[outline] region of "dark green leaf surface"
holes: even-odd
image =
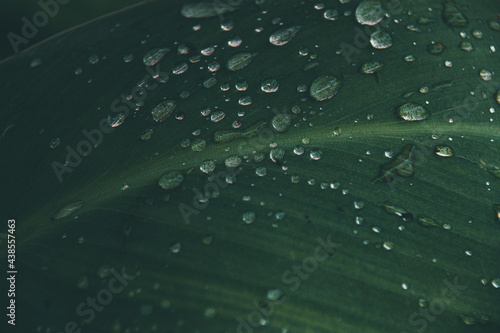
[[[211,18],[189,19],[181,16],[182,1],[149,2],[64,33],[0,64],[3,82],[0,118],[4,131],[0,141],[2,160],[2,221],[16,218],[17,310],[16,327],[23,331],[60,332],[73,320],[83,332],[424,332],[498,332],[500,328],[499,291],[491,281],[500,278],[499,251],[500,223],[494,207],[500,203],[498,176],[500,128],[497,117],[495,96],[500,87],[498,55],[489,46],[500,47],[500,33],[487,25],[500,9],[496,1],[457,2],[457,6],[468,17],[469,25],[463,28],[449,27],[442,18],[442,1],[401,1],[402,12],[395,14],[385,29],[392,33],[393,47],[377,51],[369,45],[352,54],[350,63],[338,51],[342,43],[353,44],[361,26],[353,16],[359,0],[342,5],[335,1],[324,5],[340,11],[337,21],[326,21],[313,2],[269,0],[260,5],[243,1],[236,10]],[[81,131],[96,129],[112,112],[113,101],[127,95],[148,73],[141,59],[150,50],[164,47],[171,49],[159,63],[160,71],[169,73],[169,81],[148,92],[143,104],[110,133],[103,135],[102,143],[59,182],[52,167],[53,162],[65,163],[67,146],[75,149],[85,137]],[[77,312],[78,306],[107,289],[111,276],[100,277],[97,272],[105,265],[136,277],[92,318]],[[342,81],[337,95],[321,103],[296,89],[327,73]],[[216,161],[215,173],[227,172],[223,161],[230,155],[246,156],[233,184],[219,183],[199,170],[205,160]],[[242,132],[263,120],[269,123],[264,130],[222,144],[213,141],[215,131],[230,129],[234,120],[242,121]],[[397,116],[397,107],[410,101],[424,105],[432,115],[424,121],[407,122]],[[183,112],[183,121],[170,117],[159,124],[152,119],[151,110],[164,99],[178,101],[174,113]],[[299,33],[284,46],[274,46],[267,40],[280,26],[271,22],[277,17],[284,27],[301,26]],[[235,72],[226,69],[226,59],[239,52],[257,53],[247,67]],[[157,180],[168,171],[182,171],[185,181],[173,191],[160,188]],[[270,130],[274,110],[292,114],[292,126],[285,133]],[[329,239],[336,245],[327,260],[314,260],[318,245]],[[362,63],[380,59],[385,65],[375,76],[360,73]],[[198,210],[196,191],[206,187],[219,193]],[[205,107],[224,110],[225,118],[216,124],[199,113]],[[181,146],[182,140],[206,139],[208,147],[199,153]],[[271,76],[280,83],[277,93],[264,93],[259,85]],[[282,164],[269,160],[270,145],[286,150]],[[275,287],[285,294],[278,302],[265,305],[266,293]],[[216,46],[214,53],[193,64],[189,59],[210,45]],[[63,208],[81,201],[81,208],[67,217],[54,219]],[[422,32],[410,32],[405,26],[417,23],[421,15],[435,21],[428,25],[418,25]],[[436,145],[452,146],[454,157],[440,157],[433,152]],[[447,46],[441,55],[430,54],[426,47],[432,40]],[[469,53],[459,49],[463,30],[476,49]],[[409,213],[400,216],[386,212],[387,201]],[[244,42],[237,49],[227,46],[227,39],[239,35]],[[409,178],[394,171],[410,163],[415,170]],[[172,68],[186,61],[190,68],[181,75],[171,74]],[[417,221],[422,216],[434,219],[440,227],[426,227]],[[478,72],[484,68],[495,74],[490,82],[482,81]],[[222,65],[215,75],[206,69],[214,59]],[[245,212],[254,212],[256,221],[247,225],[242,218]],[[419,300],[428,301],[427,318],[420,313]],[[189,46],[190,54],[180,55],[176,50],[181,43]],[[237,99],[251,95],[252,105],[240,106]],[[206,89],[202,83],[213,75],[217,85]],[[236,82],[247,81],[248,91],[236,91]],[[226,33],[219,25],[233,20],[234,28]],[[485,33],[482,41],[472,38],[473,28]],[[409,146],[414,147],[411,156],[395,157]],[[139,137],[148,129],[155,130],[147,142]],[[320,160],[309,158],[315,148],[322,152]],[[60,146],[50,150],[49,142],[60,137]],[[306,152],[300,156],[293,153],[295,146],[303,146]],[[265,318],[258,327],[242,325],[260,319]],[[307,71],[303,67],[317,60],[318,66]],[[29,67],[35,58],[43,60],[39,67]],[[99,63],[89,64],[89,56],[98,55]],[[265,166],[267,175],[260,177],[255,172]],[[129,64],[122,59],[130,53],[135,57]],[[171,246],[180,243],[180,252],[172,253]],[[293,106],[300,106],[301,114],[290,113]],[[82,279],[88,279],[88,287],[78,288]],[[403,59],[409,54],[417,57],[412,63]],[[418,90],[425,85],[431,89],[425,95]],[[448,284],[463,286],[453,293]],[[203,241],[208,235],[214,238],[208,246]],[[299,55],[300,49],[308,49],[308,56]],[[189,206],[189,218],[180,213]],[[392,150],[392,161],[383,155]],[[252,157],[263,153],[264,161]],[[227,82],[230,90],[218,88]],[[187,90],[189,97],[179,98]]]

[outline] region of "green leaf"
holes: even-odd
[[[126,332],[132,331],[201,332],[333,332],[496,332],[500,326],[498,310],[499,249],[499,152],[500,128],[496,117],[498,80],[482,81],[479,70],[500,73],[496,52],[490,50],[500,39],[493,23],[496,1],[470,2],[467,7],[445,5],[463,12],[470,23],[464,30],[476,49],[471,53],[459,50],[460,31],[449,27],[441,17],[443,4],[426,1],[403,1],[384,27],[393,37],[393,47],[376,51],[368,43],[353,15],[341,15],[349,9],[353,14],[359,1],[330,4],[318,11],[311,2],[267,1],[260,4],[235,1],[202,5],[220,14],[202,18],[187,18],[181,1],[149,2],[70,30],[1,63],[0,68],[4,80],[0,147],[2,156],[2,220],[15,219],[16,259],[16,325],[25,331]],[[425,105],[431,117],[420,121],[405,121],[398,116],[397,107],[409,102]],[[297,89],[329,74],[341,83],[321,90],[322,102]],[[301,27],[282,47],[269,43],[269,36],[282,28]],[[170,48],[156,66],[144,66],[142,59],[149,51]],[[384,60],[376,79],[359,71],[364,62]],[[242,51],[250,54],[239,58],[236,72],[226,68],[227,59]],[[279,83],[277,92],[265,93],[260,85],[271,77]],[[405,26],[416,23],[420,15],[434,22],[415,32]],[[426,51],[430,41],[440,42],[447,47],[439,56]],[[108,116],[117,118],[124,111],[122,124],[105,133]],[[336,21],[323,19],[323,11],[330,8],[340,11]],[[437,145],[451,148],[451,158],[434,153]],[[242,37],[242,46],[228,47],[229,38]],[[224,165],[229,156],[235,164],[240,157],[242,165],[230,169]],[[473,28],[483,31],[483,40],[470,38]],[[209,119],[222,109],[225,117],[217,123]],[[239,105],[239,98],[251,96],[251,105]],[[221,30],[221,23],[234,22],[231,31]],[[338,50],[359,50],[345,57]],[[411,63],[403,59],[410,53],[417,59]],[[168,108],[152,110],[165,100]],[[187,72],[173,74],[186,63]],[[212,114],[204,116],[201,111],[208,107]],[[164,188],[157,185],[163,174]]]

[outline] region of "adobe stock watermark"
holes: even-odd
[[[424,332],[428,328],[429,322],[433,322],[441,314],[445,311],[447,305],[451,304],[468,286],[458,284],[458,278],[456,277],[452,283],[445,279],[443,282],[445,286],[441,291],[441,296],[428,302],[428,307],[421,307],[418,312],[413,312],[408,319],[408,323],[420,333]],[[403,331],[400,333],[408,333],[407,331]]]
[[[332,242],[329,234],[325,240],[319,236],[317,240],[318,245],[314,249],[313,255],[305,258],[300,265],[294,265],[282,274],[281,280],[284,284],[289,286],[290,291],[293,292],[299,289],[303,281],[307,280],[311,275],[318,270],[320,263],[324,262],[334,254],[335,249],[339,248],[340,245]],[[251,303],[257,308],[244,318],[240,316],[236,317],[238,324],[236,331],[239,333],[253,333],[254,329],[266,325],[269,319],[275,311],[275,306],[286,302],[288,298],[284,295],[279,295],[276,299],[263,301],[259,302],[255,300]]]
[[[90,155],[95,147],[96,149],[102,142],[105,134],[110,133],[125,120],[129,113],[137,107],[137,103],[143,102],[148,96],[148,91],[152,91],[158,87],[164,77],[168,76],[168,73],[161,72],[157,63],[155,69],[151,67],[146,67],[147,74],[144,77],[141,85],[136,85],[131,91],[129,95],[121,94],[120,98],[116,98],[110,105],[110,109],[116,116],[112,117],[102,118],[99,122],[97,127],[89,131],[84,128],[81,132],[86,139],[83,139],[78,142],[75,149],[68,145],[65,148],[67,152],[65,163],[54,161],[50,164],[59,182],[63,182],[63,175],[66,173],[72,173],[82,162],[84,157]],[[148,84],[149,79],[154,79],[153,84]]]
[[[387,8],[390,15],[385,15],[381,22],[374,26],[364,25],[364,32],[361,28],[357,27],[353,29],[355,33],[352,44],[341,42],[339,46],[341,51],[345,58],[348,63],[352,62],[351,56],[355,53],[358,54],[362,51],[360,50],[370,46],[370,36],[375,32],[379,30],[381,26],[385,28],[388,26],[392,15],[396,15],[401,14],[403,10],[399,0],[389,0],[387,4]],[[380,9],[385,12],[383,8]]]
[[[481,81],[474,89],[471,93],[466,96],[463,100],[455,100],[452,106],[443,113],[441,117],[442,125],[428,125],[428,134],[422,139],[415,142],[415,149],[412,160],[413,167],[417,167],[423,164],[427,158],[432,157],[435,153],[436,140],[430,135],[440,137],[446,133],[448,125],[451,127],[460,122],[465,121],[474,114],[479,114],[478,98],[482,98],[483,94],[486,93],[490,96],[495,96],[496,92],[500,89],[500,82],[490,82]],[[392,192],[396,189],[396,184],[405,182],[409,179],[396,175],[392,175],[392,182],[386,182]],[[491,100],[493,105],[493,98]]]
[[[11,32],[6,35],[16,55],[19,51],[19,46],[22,44],[28,44],[32,38],[33,38],[39,33],[39,28],[43,28],[49,22],[49,18],[53,18],[59,13],[60,5],[68,4],[71,0],[39,0],[38,4],[41,10],[33,14],[31,21],[24,15],[21,19],[23,24],[21,30],[21,35]]]
[[[85,301],[77,305],[76,310],[76,314],[81,318],[80,323],[83,319],[83,323],[87,325],[93,322],[96,317],[96,312],[99,313],[103,311],[105,307],[111,303],[113,299],[113,295],[120,293],[128,286],[129,282],[135,279],[136,275],[130,275],[125,272],[125,268],[122,268],[121,274],[114,269],[113,268],[110,272],[113,277],[109,280],[107,287],[98,291],[95,297],[88,297]],[[82,329],[76,321],[69,321],[64,326],[64,331],[59,333],[81,333]]]
[[[204,186],[203,191],[197,188],[193,188],[194,195],[192,199],[191,205],[184,203],[179,203],[178,208],[185,223],[189,224],[192,216],[198,214],[209,205],[210,199],[218,197],[220,190],[235,182],[237,176],[243,170],[241,166],[235,167],[226,167],[226,170],[215,173],[212,171],[208,172],[209,180]],[[242,160],[244,156],[248,156],[250,152],[258,152],[267,149],[277,134],[267,122],[257,131],[254,136],[248,138],[242,141],[238,147],[235,157]],[[275,116],[290,116],[290,121],[296,117],[296,115],[287,113],[287,109],[285,106],[282,112],[275,108],[271,110]]]
[[[200,211],[208,207],[211,198],[215,198],[219,196],[219,191],[229,185],[231,181],[242,171],[242,167],[236,168],[227,168],[226,171],[221,171],[215,174],[214,172],[209,172],[210,177],[208,182],[204,185],[203,192],[196,188],[193,188],[194,194],[191,205],[180,203],[178,207],[185,223],[189,225],[192,215],[198,215]]]

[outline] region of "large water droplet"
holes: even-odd
[[[295,26],[293,27],[281,29],[273,33],[269,38],[270,43],[276,46],[281,46],[286,44],[297,34],[301,27],[299,26]]]
[[[158,48],[156,49],[151,50],[143,57],[143,61],[144,65],[149,66],[153,66],[160,61],[163,57],[169,50],[168,48]]]
[[[184,179],[183,174],[178,171],[171,171],[161,176],[158,182],[158,185],[164,189],[168,189],[167,190],[176,188],[181,185]]]
[[[336,95],[341,85],[339,80],[335,77],[331,75],[325,75],[317,78],[312,84],[310,90],[310,96],[314,98],[315,100],[319,101],[323,101],[331,98]]]
[[[252,61],[252,57],[256,55],[251,53],[245,52],[241,53],[236,54],[229,58],[226,65],[229,70],[233,71],[237,71],[242,69],[248,65]]]
[[[424,107],[418,104],[414,103],[405,103],[398,108],[398,115],[403,119],[407,121],[420,121],[429,118],[430,114]]]
[[[373,26],[380,22],[384,18],[385,12],[382,7],[381,2],[377,0],[363,0],[358,6],[355,13],[356,19],[360,24]]]

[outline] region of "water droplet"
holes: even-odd
[[[187,18],[204,18],[211,17],[223,14],[229,11],[235,10],[235,7],[231,6],[231,5],[219,2],[207,1],[205,2],[190,3],[183,6],[181,10],[181,15]]]
[[[89,60],[88,58],[90,64],[94,65],[98,63],[100,59],[99,58],[97,55],[94,54],[89,56]]]
[[[265,176],[267,174],[267,170],[266,167],[260,166],[262,167],[257,167],[255,171],[256,175],[260,176],[261,177]]]
[[[225,159],[225,166],[229,168],[235,168],[241,165],[242,161],[241,157],[235,155],[231,155]]]
[[[384,249],[388,250],[388,251],[393,249],[394,247],[394,246],[393,242],[387,241],[386,240],[383,244]]]
[[[245,96],[241,97],[238,101],[239,105],[246,106],[253,104],[252,103],[252,98],[249,96]]]
[[[261,90],[264,92],[269,93],[273,93],[277,91],[279,87],[279,85],[276,79],[274,78],[271,78],[267,79],[261,83]]]
[[[337,19],[339,15],[338,11],[334,9],[328,9],[323,13],[323,17],[327,20],[333,21],[337,20]]]
[[[310,154],[310,158],[314,160],[318,160],[321,159],[322,155],[322,151],[318,149],[315,149],[311,150]]]
[[[412,62],[416,60],[416,57],[413,55],[412,54],[405,56],[404,59],[406,62]]]
[[[418,221],[422,226],[429,227],[439,227],[440,225],[437,221],[431,218],[424,216],[420,216],[418,217]]]
[[[224,119],[225,115],[224,111],[220,110],[219,111],[215,111],[211,116],[211,121],[214,122],[218,122]]]
[[[118,113],[117,115],[113,116],[109,115],[107,119],[109,126],[110,126],[114,128],[119,126],[124,122],[125,118],[125,114],[123,113]]]
[[[166,173],[159,178],[158,185],[161,187],[168,190],[176,188],[180,186],[184,179],[184,176],[178,171],[171,171],[167,173]]]
[[[405,145],[402,149],[401,153],[397,155],[394,159],[387,163],[382,166],[379,173],[375,178],[373,182],[384,180],[388,182],[392,181],[396,176],[405,177],[410,177],[415,173],[414,165],[414,161],[415,147],[411,145]]]
[[[474,50],[474,48],[471,42],[467,41],[464,41],[459,44],[459,48],[463,51],[468,52],[470,52]]]
[[[386,49],[392,46],[393,44],[391,35],[389,33],[382,30],[379,30],[375,32],[370,36],[370,42],[372,46],[376,49]]]
[[[310,90],[310,96],[314,98],[317,101],[323,101],[331,98],[336,95],[341,85],[339,80],[335,77],[331,75],[325,75],[319,77],[313,81]]]
[[[198,139],[194,141],[193,142],[191,145],[191,149],[194,151],[200,152],[204,150],[206,148],[207,144],[205,140],[201,139]]]
[[[149,129],[145,130],[141,136],[140,136],[143,141],[146,141],[150,139],[151,138],[153,133],[153,129]]]
[[[365,74],[373,74],[379,71],[383,68],[384,64],[382,62],[378,61],[371,61],[366,63],[361,66],[361,72]]]
[[[217,82],[217,81],[216,77],[212,77],[208,79],[203,82],[203,86],[208,89],[209,88],[213,87]]]
[[[387,213],[394,215],[396,215],[402,217],[407,217],[411,215],[408,211],[403,208],[395,206],[390,202],[387,201],[383,203],[383,206]]]
[[[364,206],[364,202],[362,201],[354,201],[354,208],[358,210],[362,209]]]
[[[171,253],[175,254],[180,252],[181,246],[182,245],[178,242],[175,243],[170,246],[170,249]]]
[[[185,73],[188,69],[188,64],[184,62],[176,65],[172,68],[172,73],[176,75],[179,75]]]
[[[281,46],[286,44],[297,34],[301,27],[299,26],[295,26],[293,27],[281,29],[273,33],[269,38],[269,42],[274,45],[277,46]]]
[[[235,48],[240,46],[242,43],[242,38],[238,36],[235,36],[231,38],[227,41],[227,44],[231,47]]]
[[[421,29],[417,26],[413,24],[409,24],[405,26],[408,31],[415,32],[421,32]]]
[[[305,150],[304,147],[300,146],[296,146],[294,149],[294,153],[299,156],[303,154]]]
[[[123,59],[124,62],[127,63],[131,62],[134,58],[133,54],[128,54],[124,56]]]
[[[280,212],[276,212],[275,215],[275,219],[279,221],[279,220],[283,220],[285,216],[285,212],[283,211],[278,211]]]
[[[42,59],[40,58],[34,58],[30,63],[30,67],[33,68],[40,66],[42,63]]]
[[[80,276],[77,282],[76,286],[80,289],[84,289],[88,288],[89,284],[89,281],[87,276]]]
[[[216,166],[215,161],[211,160],[204,160],[200,166],[200,170],[205,173],[209,173],[213,171],[215,171],[214,170]]]
[[[488,25],[492,30],[496,31],[500,31],[500,23],[497,21],[490,20],[488,23]]]
[[[270,152],[270,158],[272,162],[277,163],[282,163],[284,158],[285,152],[282,148],[272,148]]]
[[[204,318],[206,319],[210,319],[214,318],[215,314],[216,314],[216,310],[213,308],[206,308],[204,312]]]
[[[170,117],[172,113],[176,106],[176,102],[172,100],[166,100],[168,101],[163,101],[156,106],[152,111],[151,113],[153,117],[153,119],[157,122],[161,122],[165,120]]]
[[[211,62],[207,65],[207,69],[211,72],[213,73],[219,70],[220,66],[220,65],[217,61],[213,61]],[[214,77],[213,79],[215,79]]]
[[[242,217],[243,222],[247,223],[245,224],[250,224],[254,222],[256,217],[255,213],[252,211],[247,211],[249,212],[245,212]]]
[[[455,156],[451,147],[442,145],[439,145],[435,147],[435,154],[442,157],[450,157]]]
[[[380,22],[384,18],[385,12],[382,7],[381,2],[377,0],[362,0],[359,4],[355,12],[356,19],[360,24],[373,26]]]
[[[267,299],[273,302],[277,301],[283,297],[283,293],[281,290],[277,289],[271,289],[267,291],[266,297]]]
[[[491,80],[493,76],[492,72],[488,70],[484,69],[480,71],[480,76],[483,81],[491,81]]]
[[[272,125],[275,130],[279,132],[284,132],[290,127],[291,123],[291,116],[288,114],[283,114],[285,113],[281,114],[278,114],[274,116],[271,122]]]
[[[59,147],[60,142],[60,138],[58,137],[57,137],[53,139],[49,142],[49,146],[51,149],[55,149],[58,145]]]
[[[443,1],[444,8],[443,17],[446,23],[451,26],[454,27],[464,27],[468,25],[468,21],[467,19],[457,8],[454,0]]]
[[[252,58],[256,55],[246,52],[242,52],[244,53],[239,53],[234,55],[228,59],[227,64],[227,68],[232,71],[237,71],[242,69],[252,62]]]
[[[499,222],[500,222],[500,204],[494,204],[493,206],[495,214],[496,217]]]
[[[430,114],[424,107],[418,104],[414,103],[405,103],[398,108],[398,115],[403,119],[407,121],[420,121],[429,118]]]
[[[434,55],[439,55],[443,53],[446,47],[442,44],[443,43],[437,42],[437,43],[433,41],[427,47],[428,52]]]
[[[151,50],[143,57],[143,61],[144,65],[149,66],[153,66],[160,61],[163,57],[169,50],[168,48],[158,48],[156,49]]]
[[[473,37],[479,40],[481,40],[485,37],[484,36],[483,32],[477,29],[473,29],[475,30],[472,30],[472,33]]]

